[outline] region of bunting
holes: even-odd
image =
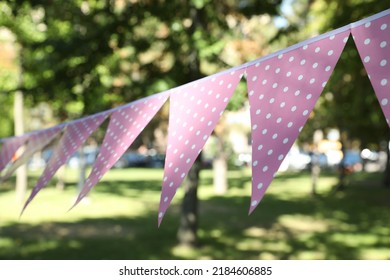
[[[250,209],[250,214],[259,203],[265,192],[286,155],[295,141],[313,109],[335,66],[348,39],[349,30],[336,34],[332,34],[314,42],[310,42],[293,50],[282,53],[269,59],[259,62],[247,68],[247,80],[249,96],[252,128],[252,175],[252,195]]]
[[[390,9],[370,17],[324,34],[256,60],[152,96],[95,115],[40,131],[36,131],[22,136],[4,139],[0,139],[2,146],[0,153],[0,171],[4,170],[5,175],[0,179],[5,180],[35,153],[51,143],[63,132],[52,156],[24,206],[22,212],[40,190],[48,183],[55,173],[104,121],[109,117],[109,124],[100,151],[89,176],[74,205],[80,202],[125,152],[169,98],[170,104],[168,134],[168,141],[158,216],[159,227],[175,194],[216,126],[240,80],[245,77],[247,84],[250,108],[252,139],[252,191],[249,212],[250,214],[259,204],[280,165],[296,139],[311,113],[337,62],[350,35],[352,35],[388,124],[390,117]],[[17,151],[22,151],[20,157]]]
[[[5,174],[1,179],[3,181],[9,178],[13,174],[16,169],[27,162],[35,152],[42,150],[45,147],[62,131],[63,127],[62,125],[54,127],[32,133],[28,138],[27,143],[23,152],[12,164]]]
[[[28,137],[28,135],[25,135],[21,136],[7,139],[4,143],[1,150],[0,155],[0,172],[7,166],[16,155],[17,150],[27,141]]]
[[[243,70],[232,71],[191,83],[174,90],[170,95],[170,109],[168,133],[168,145],[166,153],[166,157],[159,211],[158,220],[159,225],[173,197],[214,129],[220,117],[224,111],[235,89],[243,74]]]
[[[117,110],[114,111],[111,116],[109,126],[106,132],[105,137],[101,146],[100,151],[94,164],[92,170],[72,208],[80,202],[104,175],[119,159],[127,150],[136,138],[144,129],[151,120],[166,101],[168,97],[167,93],[166,94],[157,95],[134,102]]]
[[[109,113],[105,112],[96,115],[78,120],[67,125],[64,133],[59,143],[49,161],[42,175],[33,189],[22,210],[22,214],[28,205],[36,195],[50,180],[61,166],[65,164],[68,160],[90,136],[102,123],[107,117]]]
[[[390,100],[390,15],[388,14],[379,18],[374,17],[374,20],[369,20],[360,25],[352,24],[352,35],[363,63],[368,75],[388,124],[390,126],[390,106],[389,102]]]

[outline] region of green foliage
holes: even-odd
[[[96,112],[112,107],[183,84],[227,67],[219,56],[226,43],[232,38],[233,30],[228,26],[226,18],[230,16],[237,20],[259,14],[276,14],[280,0],[254,1],[224,1],[223,3],[205,0],[181,1],[118,1],[70,0],[65,2],[38,0],[34,1],[20,0],[10,0],[1,2],[0,17],[0,24],[11,30],[22,47],[24,79],[23,89],[33,103],[49,102],[62,120]],[[68,112],[69,105],[73,109]],[[80,112],[74,112],[77,107]]]

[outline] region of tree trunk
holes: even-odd
[[[16,136],[22,135],[24,134],[23,111],[23,93],[20,91],[15,92],[14,107],[14,127]],[[23,202],[24,197],[27,190],[27,169],[25,163],[16,170],[16,200],[19,202]],[[18,150],[16,157],[20,156],[22,150]]]
[[[197,245],[198,214],[198,200],[197,193],[199,181],[199,175],[201,168],[202,163],[201,160],[201,153],[194,163],[187,176],[184,186],[184,190],[185,192],[181,208],[181,212],[180,225],[177,236],[180,244],[193,247]]]
[[[390,188],[390,141],[388,141],[386,146],[387,154],[387,159],[385,171],[384,176],[384,187]]]
[[[226,193],[227,191],[228,186],[227,181],[227,160],[225,152],[224,153],[223,141],[220,136],[216,135],[217,143],[217,154],[214,160],[213,161],[213,174],[214,190],[216,194],[221,195]]]
[[[199,181],[199,175],[201,167],[201,152],[190,169],[184,187],[185,192],[183,201],[182,203],[180,224],[177,235],[179,243],[183,245],[195,246],[197,242],[198,212],[198,200],[197,193]],[[199,55],[195,47],[189,53],[189,59],[188,63],[189,69],[188,77],[190,81],[193,81],[201,78]],[[190,11],[190,16],[192,20],[192,24],[188,31],[188,34],[190,42],[190,46],[193,46],[195,41],[194,36],[196,29],[201,27],[199,20],[199,10],[191,4]]]

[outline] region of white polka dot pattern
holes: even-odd
[[[85,183],[85,184],[72,208],[77,205],[100,180],[103,176],[119,159],[127,150],[139,134],[143,131],[146,126],[155,115],[168,98],[168,94],[161,94],[146,98],[145,98],[129,104],[113,112],[110,118],[110,122],[98,155],[91,172]]]
[[[176,89],[171,93],[170,102],[170,110],[168,136],[168,144],[165,165],[158,219],[158,223],[160,224],[171,201],[176,192],[216,125],[243,74],[243,70],[239,70],[209,77],[183,86]]]
[[[106,119],[109,114],[107,113],[102,113],[91,116],[69,123],[66,127],[63,135],[60,140],[43,173],[32,191],[23,208],[22,213],[36,195],[51,179],[59,168],[65,163],[101,124]]]
[[[15,137],[11,138],[5,141],[2,147],[0,154],[0,172],[3,170],[12,159],[18,149],[28,140],[29,136],[30,135],[21,135],[23,136]]]
[[[352,34],[361,58],[375,92],[385,116],[388,124],[390,126],[389,119],[390,121],[390,106],[388,102],[390,98],[390,21],[390,15],[385,16],[362,25],[352,28]]]
[[[335,66],[349,36],[349,30],[310,43],[251,66],[247,70],[247,76],[248,92],[254,93],[249,96],[252,126],[252,197],[249,212],[253,211],[259,203],[282,162],[308,118],[332,71]]]
[[[5,180],[11,176],[17,168],[26,163],[30,159],[33,154],[42,149],[54,139],[62,130],[64,126],[56,126],[51,128],[35,132],[31,134],[28,138],[27,142],[26,147],[23,153],[11,166],[6,173],[1,179]]]

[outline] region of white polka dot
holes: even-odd
[[[283,118],[279,117],[276,122],[279,123],[283,120],[281,119]]]
[[[382,79],[381,82],[382,87],[383,86],[387,85],[388,80],[386,79]]]
[[[262,85],[264,85],[268,82],[267,81],[265,78],[262,82]]]
[[[294,60],[294,56],[292,56],[289,58],[289,62],[295,61]]]
[[[280,105],[281,108],[285,107],[285,102],[282,102]]]
[[[296,111],[297,107],[295,106],[294,105],[291,109],[292,112]]]
[[[323,82],[322,85],[323,88],[326,86],[327,82]]]
[[[258,61],[255,65],[255,67],[259,67],[260,65],[260,63]]]
[[[252,200],[251,206],[255,206],[259,203],[255,200],[253,202]]]
[[[305,45],[301,48],[304,50],[306,50],[308,47],[308,45]]]
[[[312,65],[312,66],[314,69],[318,67],[318,63],[317,62]]]
[[[326,72],[327,70],[327,72],[331,70],[331,66],[327,66],[325,69]]]
[[[364,62],[367,63],[370,61],[370,56],[367,56],[364,58]]]
[[[253,164],[254,167],[258,165],[258,161],[254,161]]]
[[[381,66],[383,67],[387,65],[387,61],[388,60],[385,59],[381,60],[380,65]]]
[[[286,138],[283,140],[283,144],[287,144],[289,140],[290,139]]]
[[[287,92],[289,88],[286,86],[285,88],[284,86],[283,92]]]
[[[278,59],[282,59],[283,58],[283,54],[279,54],[278,57]]]
[[[367,28],[371,26],[371,22],[367,22],[365,25],[366,29]]]
[[[169,187],[171,187],[175,184],[173,182],[170,182]]]
[[[305,58],[304,60],[303,58],[300,62],[300,65],[304,65],[306,62]]]
[[[380,28],[382,31],[386,29],[387,28],[387,24],[385,23],[383,24],[382,24]]]
[[[383,98],[381,101],[381,105],[384,106],[388,105],[388,99],[387,98]]]
[[[264,146],[260,144],[258,147],[259,152],[261,150],[262,150],[263,147]]]
[[[181,178],[183,178],[187,175],[184,173],[183,173],[181,174]]]
[[[264,136],[267,132],[267,129],[263,129],[262,133]]]
[[[261,100],[264,98],[264,94],[261,94],[259,97],[260,101]]]
[[[291,71],[288,71],[286,74],[287,77],[290,77],[291,75]]]
[[[266,65],[265,70],[269,71],[268,70],[270,69],[270,65]]]
[[[257,124],[255,124],[252,126],[252,130],[256,130],[257,128]]]
[[[304,116],[308,115],[309,111],[307,110],[306,109],[303,113],[303,117]]]
[[[298,80],[302,80],[303,79],[303,75],[299,75],[298,78]]]
[[[275,71],[276,75],[277,74],[280,72],[280,68],[277,68]]]
[[[315,78],[311,78],[313,79],[310,79],[310,84],[316,83],[315,82]]]
[[[278,136],[278,134],[276,133],[272,136],[272,140],[273,138],[275,140]]]
[[[263,187],[263,183],[259,183],[257,186],[257,189],[261,189]]]
[[[273,98],[271,98],[269,102],[270,104],[274,103],[275,99]]]
[[[263,172],[266,172],[268,170],[268,166],[264,166],[263,168]]]
[[[277,88],[278,87],[278,83],[274,83],[272,86],[273,88]]]
[[[333,50],[329,50],[331,51],[328,51],[328,56],[329,56],[333,55],[334,51]]]
[[[370,44],[371,40],[368,38],[364,40],[364,44],[366,45]]]
[[[312,94],[308,94],[306,97],[307,100],[310,100],[312,98]]]
[[[290,128],[293,126],[293,122],[289,122],[287,126]]]
[[[284,154],[283,156],[282,154],[278,156],[278,160],[283,160],[284,156]]]
[[[259,109],[256,110],[256,115],[259,115],[261,112],[261,110]]]
[[[349,37],[348,36],[344,38],[343,41],[345,44],[347,42]]]
[[[330,40],[334,40],[335,39],[335,35],[331,35],[329,38]]]
[[[163,217],[163,213],[161,211],[159,214],[159,218],[162,218]]]
[[[380,44],[381,49],[382,48],[385,48],[387,46],[387,42],[386,41],[382,41]]]
[[[315,50],[316,53],[320,52],[320,47],[317,47]]]
[[[272,115],[270,114],[272,113],[269,113],[266,115],[266,119],[270,119]]]
[[[295,96],[299,96],[301,92],[299,91],[301,90],[298,90],[295,92]]]
[[[253,76],[252,79],[252,81],[256,81],[257,80],[257,76]]]
[[[274,150],[270,149],[267,154],[270,156],[271,154],[272,156],[273,151]]]

